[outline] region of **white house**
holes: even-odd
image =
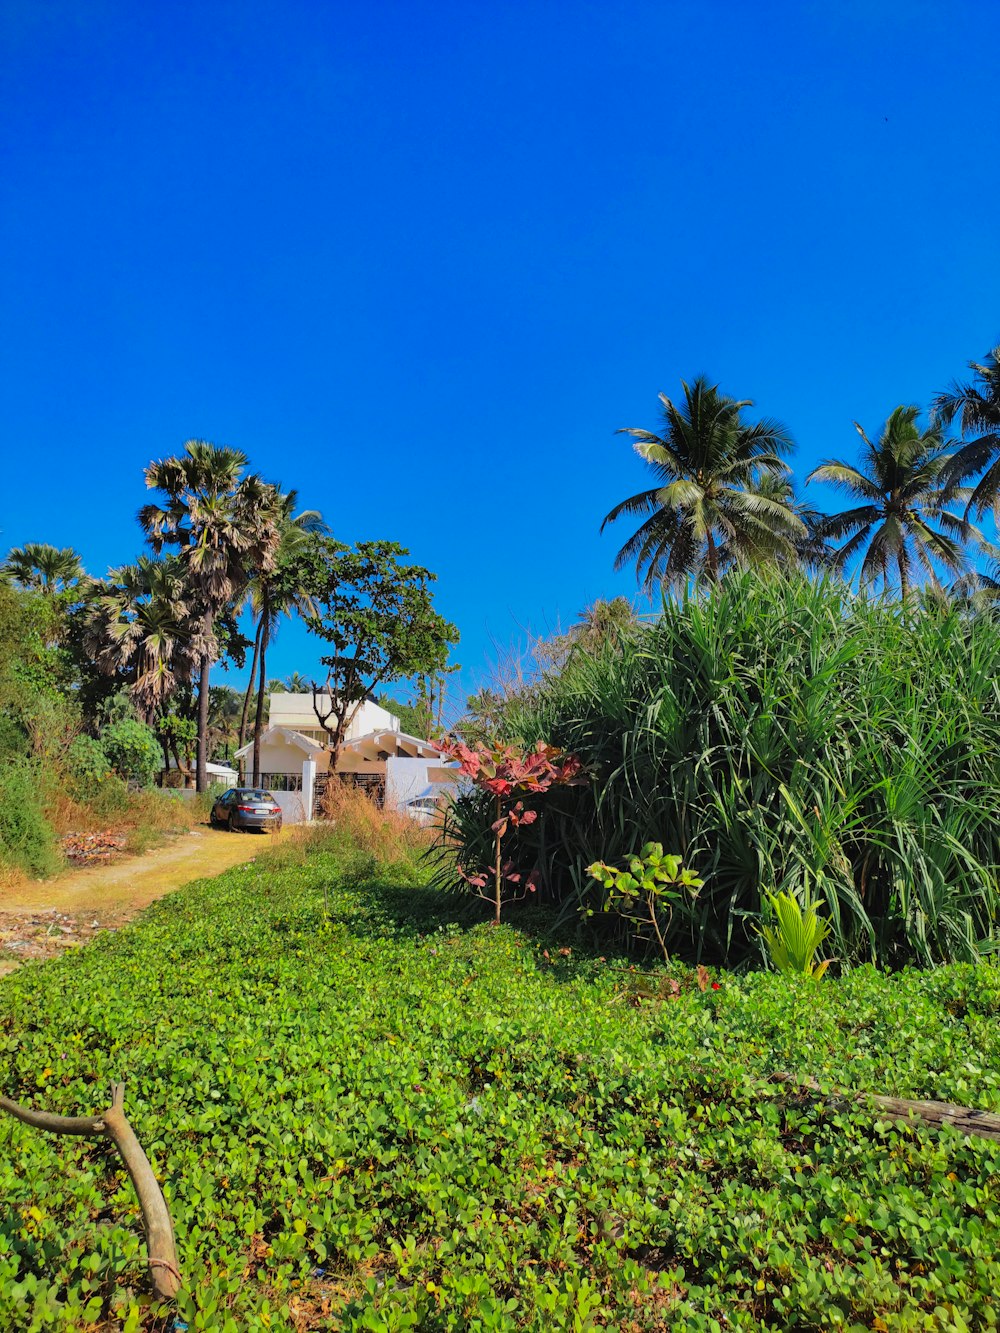
[[[327,739],[314,709],[312,694],[274,693],[270,695],[269,726],[288,729],[324,744]],[[373,731],[400,730],[400,720],[370,699],[361,704],[350,725],[345,739],[349,740]],[[329,701],[329,695],[320,695],[321,711],[326,712],[323,700]]]
[[[402,808],[413,798],[447,792],[455,787],[454,773],[433,743],[401,732],[398,718],[371,701],[364,702],[352,720],[339,756],[338,771],[360,785],[374,788],[383,802],[393,808]],[[311,694],[271,694],[269,727],[262,733],[260,752],[261,784],[273,792],[289,823],[313,818],[317,788],[328,780],[330,753],[325,747],[328,737],[317,720]],[[246,781],[251,777],[253,742],[235,752]]]

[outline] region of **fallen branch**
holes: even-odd
[[[156,1296],[165,1300],[174,1299],[181,1285],[173,1228],[164,1198],[149,1162],[123,1111],[124,1084],[116,1083],[111,1086],[112,1104],[101,1117],[68,1117],[32,1110],[0,1095],[0,1109],[29,1126],[56,1134],[107,1138],[113,1143],[121,1157],[137,1194],[145,1228],[151,1281]]]
[[[926,1126],[933,1128],[949,1125],[963,1134],[1000,1142],[1000,1115],[945,1102],[902,1099],[864,1092],[848,1093],[835,1090],[825,1094],[818,1081],[812,1078],[798,1078],[788,1073],[775,1073],[770,1076],[769,1082],[797,1085],[825,1096],[832,1103],[843,1105],[873,1103],[884,1117],[891,1120],[905,1122],[914,1119]]]

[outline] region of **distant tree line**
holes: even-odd
[[[296,614],[333,650],[322,665],[353,663],[354,690],[442,671],[458,631],[434,611],[429,590],[433,576],[424,568],[399,563],[405,551],[391,543],[360,543],[356,549],[334,541],[320,512],[299,507],[298,494],[251,471],[245,453],[201,440],[189,440],[178,455],[148,465],[144,481],[154,497],[138,511],[148,549],[132,563],[112,568],[103,578],[88,576],[76,551],[34,542],[10,551],[0,569],[0,580],[15,596],[44,602],[47,648],[59,669],[48,678],[76,720],[75,729],[95,737],[113,716],[148,728],[169,764],[203,791],[208,787],[207,765],[213,757],[228,759],[252,738],[254,779],[260,774],[260,742],[267,721],[268,653],[283,620]],[[250,676],[244,692],[212,682],[213,665],[242,669],[249,658]],[[296,673],[280,687],[304,693],[316,684]],[[375,652],[378,670],[373,683],[365,680]]]

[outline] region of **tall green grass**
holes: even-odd
[[[538,823],[519,829],[515,855],[522,868],[541,867],[546,895],[571,913],[601,891],[583,869],[596,858],[614,863],[649,840],[660,841],[706,879],[692,920],[673,923],[673,948],[696,955],[735,962],[759,949],[755,931],[767,892],[818,900],[832,922],[831,951],[844,963],[873,959],[888,965],[973,959],[992,947],[996,932],[1000,854],[1000,629],[992,620],[931,603],[910,608],[857,597],[839,581],[784,580],[746,574],[727,578],[717,590],[666,603],[661,617],[624,643],[596,652],[575,651],[561,671],[506,708],[504,729],[527,742],[544,739],[579,754],[592,770],[590,787],[552,794]],[[447,828],[465,863],[483,860],[491,816],[477,793],[468,793],[450,811]]]

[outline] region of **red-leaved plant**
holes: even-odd
[[[490,870],[468,871],[459,865],[458,872],[478,897],[494,905],[495,923],[500,923],[502,905],[536,891],[539,873],[534,869],[525,880],[511,861],[502,859],[502,843],[510,829],[535,822],[539,811],[525,806],[522,797],[545,794],[554,786],[579,785],[586,780],[580,760],[540,741],[527,752],[508,745],[471,747],[458,740],[447,738],[434,744],[449,758],[457,761],[461,772],[494,798],[496,818],[491,827],[494,835],[494,862]],[[504,883],[512,886],[512,892],[504,896]]]

